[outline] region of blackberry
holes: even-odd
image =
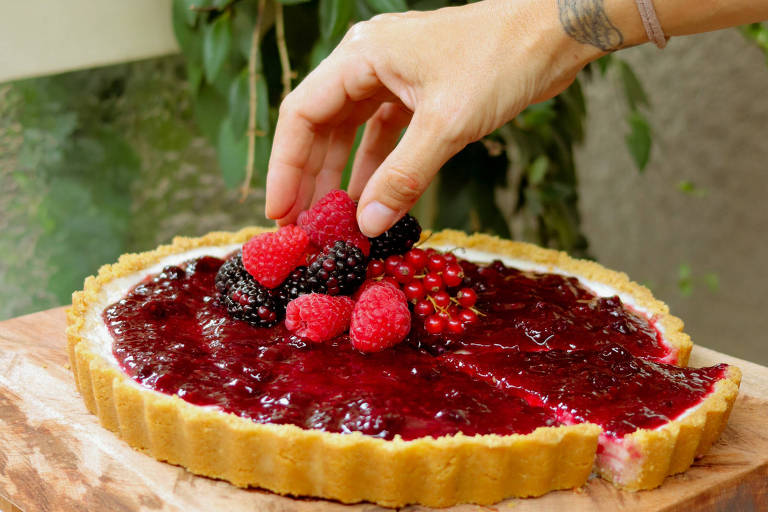
[[[300,266],[295,269],[280,285],[273,293],[278,300],[283,304],[287,306],[289,302],[301,295],[307,294],[311,292],[310,288],[307,282],[307,266]]]
[[[388,230],[377,237],[370,239],[371,245],[370,257],[373,259],[385,259],[391,255],[403,254],[409,251],[419,239],[421,234],[421,227],[416,219],[408,213],[393,226]]]
[[[261,285],[246,271],[243,265],[241,254],[237,253],[226,261],[220,268],[215,279],[215,283],[219,296],[219,301],[225,306],[230,317],[243,321],[257,327],[269,327],[274,325],[283,317],[286,305],[273,295],[272,291]]]
[[[367,259],[361,250],[356,246],[345,241],[337,241],[333,246],[325,249],[310,265],[307,270],[307,283],[311,292],[324,293],[330,295],[352,295],[366,278]]]
[[[250,275],[245,269],[242,260],[242,253],[238,251],[224,262],[220,267],[215,278],[215,285],[218,292],[223,295],[228,294],[231,288],[238,283],[246,280]]]

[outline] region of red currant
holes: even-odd
[[[412,265],[417,271],[422,269],[426,266],[427,260],[427,256],[425,251],[421,249],[415,248],[405,254],[405,260]]]
[[[443,282],[441,277],[439,274],[430,272],[423,279],[423,283],[426,290],[429,293],[437,292],[443,288]]]
[[[431,296],[437,308],[443,309],[447,308],[451,304],[450,296],[447,292],[443,291],[439,291],[431,294]]]
[[[477,314],[473,311],[468,309],[464,309],[459,312],[459,318],[463,324],[472,324],[477,321]]]
[[[460,333],[465,330],[464,326],[459,317],[451,316],[447,322],[447,326],[449,331],[455,333]]]
[[[415,268],[409,263],[404,261],[398,265],[397,270],[395,277],[400,283],[408,283],[414,280]]]
[[[438,334],[442,332],[444,327],[444,321],[442,317],[434,314],[426,318],[425,323],[425,327],[426,331],[430,334]]]
[[[427,300],[419,300],[414,307],[414,311],[418,316],[425,317],[431,315],[435,312],[434,308],[431,302]]]
[[[382,279],[382,283],[386,282],[391,284],[395,287],[398,288],[400,287],[399,283],[396,278],[390,275],[385,275]]]
[[[459,290],[457,295],[457,299],[460,305],[466,308],[470,308],[475,305],[477,299],[477,295],[473,288],[463,288]]]
[[[442,276],[445,283],[447,287],[455,287],[460,285],[463,281],[464,276],[462,267],[455,263],[453,264],[448,264],[443,271]]]
[[[403,289],[406,296],[409,300],[418,301],[424,298],[426,294],[423,286],[421,282],[417,280],[415,280],[408,283]]]
[[[443,270],[445,266],[445,260],[442,254],[436,253],[431,255],[428,259],[427,264],[428,269],[433,272],[439,272]]]
[[[396,276],[397,272],[399,266],[402,261],[402,257],[398,255],[392,255],[387,257],[384,263],[385,267],[386,274],[392,276]]]
[[[457,262],[457,257],[452,253],[448,252],[443,254],[443,257],[447,265],[456,264]]]
[[[385,266],[383,261],[379,259],[374,259],[369,262],[367,269],[367,277],[372,278],[379,277],[385,273]]]

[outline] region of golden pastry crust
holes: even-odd
[[[634,491],[654,488],[660,486],[666,476],[682,472],[688,469],[696,457],[704,455],[718,438],[725,427],[737,395],[742,374],[738,368],[729,366],[725,377],[716,383],[714,391],[687,414],[656,429],[651,430],[641,429],[626,435],[617,443],[618,451],[604,450],[596,456],[595,467],[597,473],[603,478],[610,481],[622,489]]]
[[[200,238],[175,238],[171,244],[146,253],[123,255],[116,264],[103,266],[95,277],[86,278],[84,289],[73,294],[73,304],[67,315],[68,351],[76,383],[88,409],[99,417],[100,422],[134,447],[162,460],[186,467],[194,473],[226,480],[240,487],[257,486],[282,494],[316,496],[348,502],[370,501],[387,506],[402,506],[413,502],[435,507],[469,503],[490,504],[508,497],[538,496],[553,490],[583,486],[592,469],[601,428],[590,424],[560,427],[542,427],[527,435],[494,435],[426,437],[404,442],[399,436],[389,441],[358,434],[341,434],[302,429],[292,425],[259,424],[216,409],[196,406],[176,397],[143,388],[100,354],[84,334],[86,312],[98,302],[106,283],[148,268],[168,256],[201,247],[242,243],[265,228],[247,228],[236,233],[214,232]],[[657,430],[636,432],[629,435],[642,463],[636,477],[623,481],[624,474],[600,470],[608,478],[631,490],[657,486],[667,474],[682,471],[690,465],[693,455],[704,453],[724,427],[738,387],[738,370],[732,368],[730,379],[719,382],[715,390],[690,414]],[[455,230],[432,234],[428,244],[471,248],[528,260],[609,285],[633,296],[638,304],[656,316],[682,365],[686,362],[692,345],[679,320],[668,315],[666,306],[653,298],[648,290],[630,281],[624,274],[610,271],[594,263],[575,260],[559,252],[482,235],[468,236]],[[667,465],[657,463],[661,452],[669,454]]]

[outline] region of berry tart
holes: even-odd
[[[86,280],[84,290],[75,293],[68,317],[69,354],[79,391],[90,411],[133,447],[195,473],[284,494],[400,506],[411,503],[438,506],[466,503],[490,504],[508,497],[540,496],[552,490],[580,487],[593,472],[623,489],[638,490],[659,486],[667,475],[684,471],[718,439],[738,392],[740,373],[736,367],[686,368],[691,343],[678,320],[648,290],[599,265],[527,244],[451,231],[428,234],[408,215],[382,236],[367,240],[354,223],[355,205],[343,191],[333,191],[291,225],[275,231],[256,228],[193,239],[180,238],[151,252],[125,255]]]

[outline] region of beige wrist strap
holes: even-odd
[[[658,48],[662,49],[666,46],[668,38],[664,34],[654,7],[653,0],[635,0],[644,27],[649,38]]]

